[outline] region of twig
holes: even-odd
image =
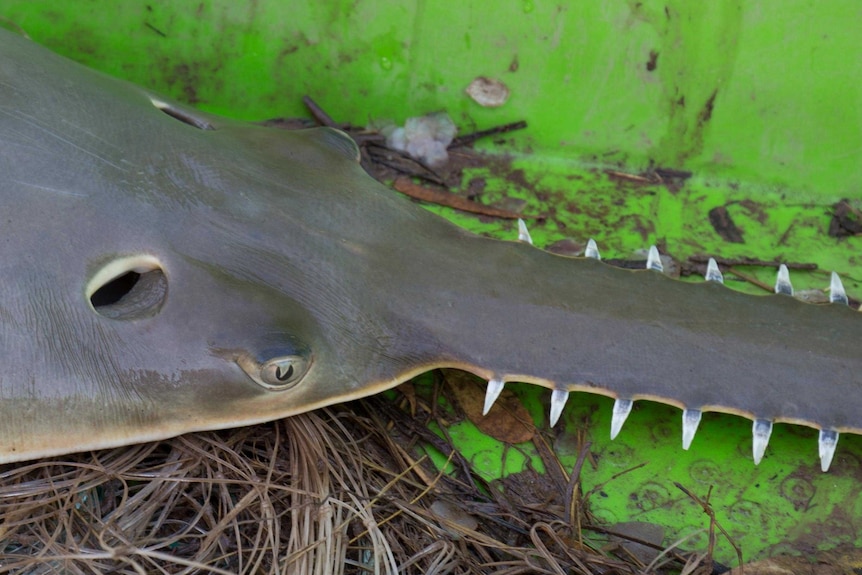
[[[516,213],[508,210],[487,206],[448,192],[416,184],[406,177],[397,177],[393,183],[394,189],[412,198],[430,202],[467,212],[506,219],[531,218],[536,217]]]
[[[309,96],[305,95],[302,99],[303,103],[305,104],[309,111],[318,123],[324,126],[339,128],[340,126]]]
[[[704,530],[700,529],[678,540],[668,547],[664,549],[647,565],[643,571],[643,573],[652,573],[658,566],[663,557],[669,557],[673,560],[680,560],[677,556],[670,554],[675,550],[679,548],[689,540],[701,534]],[[712,551],[711,550],[706,554],[711,563],[711,557]],[[704,558],[700,558],[698,561],[699,564]],[[712,569],[710,565],[709,573],[712,573]]]
[[[742,257],[744,258],[728,258],[714,257],[717,264],[728,267],[735,266],[753,266],[778,268],[782,262],[762,260],[754,258]],[[785,264],[788,269],[799,270],[814,271],[818,269],[817,264],[811,263],[802,263],[786,262]],[[694,255],[687,258],[692,262],[706,264],[710,258],[709,256],[699,255]]]
[[[579,453],[578,458],[571,473],[565,495],[565,502],[564,507],[568,513],[569,528],[572,528],[575,523],[576,513],[576,492],[579,481],[582,468],[591,447],[591,442],[587,441],[583,446]],[[578,520],[578,531],[580,535],[580,523]]]
[[[386,147],[384,143],[374,143],[365,147],[371,161],[381,164],[408,176],[414,177],[446,187],[444,179],[432,168],[424,163],[412,157],[405,152]]]
[[[710,519],[709,534],[709,541],[708,554],[706,560],[709,568],[709,572],[712,572],[713,560],[713,554],[715,542],[715,529],[717,528],[736,552],[739,565],[740,575],[744,575],[743,557],[741,549],[730,536],[720,523],[716,520],[714,512],[709,502],[712,488],[711,485],[704,500],[702,500],[691,492],[680,483],[674,481],[674,485],[699,505]]]
[[[626,173],[613,170],[607,170],[606,172],[609,177],[633,181],[635,182],[649,184],[657,184],[662,183],[654,178],[652,178],[639,175]]]
[[[471,144],[477,140],[486,137],[494,135],[527,128],[527,121],[519,121],[498,126],[483,130],[481,130],[459,136],[452,140],[447,149],[450,149]]]
[[[627,474],[645,466],[649,462],[643,462],[641,463],[621,471],[615,474],[610,478],[596,485],[591,489],[584,495],[583,500],[586,501],[594,493],[599,491],[604,488],[607,484],[615,480],[621,476]]]
[[[739,271],[732,267],[728,267],[726,271],[731,274],[768,292],[774,293],[774,287],[761,281],[756,278],[752,276]]]

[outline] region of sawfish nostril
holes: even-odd
[[[118,259],[105,266],[94,275],[87,288],[86,292],[93,311],[105,317],[124,320],[138,319],[155,315],[161,308],[167,296],[167,279],[163,270],[154,258],[147,256],[140,256]]]

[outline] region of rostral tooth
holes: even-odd
[[[483,415],[487,415],[490,410],[504,388],[505,383],[500,379],[492,379],[488,381],[483,410]]]
[[[780,264],[778,271],[774,290],[776,294],[793,295],[793,288],[791,283],[788,269],[785,264]]]
[[[719,283],[724,283],[723,276],[719,268],[715,259],[710,256],[705,274],[705,281],[713,281]]]
[[[682,415],[682,446],[684,450],[688,450],[699,426],[702,416],[702,411],[695,409],[684,409]]]
[[[663,271],[663,267],[657,247],[653,244],[649,249],[646,265],[646,268],[652,270],[656,271],[661,272]]]
[[[819,433],[818,446],[819,455],[821,462],[821,468],[822,472],[827,472],[831,464],[836,448],[839,434],[837,430],[827,429],[821,429]]]
[[[753,423],[752,431],[753,433],[753,440],[752,445],[754,464],[758,465],[762,459],[770,437],[772,432],[773,425],[771,421],[763,419],[756,419]]]
[[[591,237],[587,243],[584,254],[586,258],[601,260],[601,257],[596,243]]]
[[[533,245],[532,239],[527,228],[526,224],[523,219],[520,218],[517,220],[518,224],[518,240],[529,244]]]
[[[613,408],[610,435],[612,440],[618,435],[632,409],[633,401],[629,399],[616,399]]]
[[[552,393],[549,418],[551,427],[555,426],[561,415],[569,396],[569,390],[554,389]]]
[[[838,274],[835,271],[831,272],[830,288],[830,302],[840,304],[849,305],[849,299],[846,294],[843,284]]]

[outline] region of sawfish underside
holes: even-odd
[[[703,411],[729,412],[752,419],[754,461],[762,457],[774,422],[789,422],[818,428],[822,469],[829,467],[840,432],[862,433],[861,318],[849,307],[838,277],[833,278],[831,306],[813,306],[783,295],[756,298],[724,288],[713,264],[703,285],[680,283],[652,270],[626,271],[602,264],[592,243],[584,259],[548,254],[523,241],[498,241],[475,236],[424,210],[376,182],[361,170],[354,142],[329,128],[291,132],[250,125],[205,114],[77,65],[9,32],[0,33],[0,463],[166,438],[190,431],[233,427],[266,421],[376,393],[435,367],[458,367],[488,379],[487,409],[507,381],[523,381],[551,389],[551,424],[558,418],[571,392],[595,392],[615,398],[612,433],[617,434],[635,400],[650,399],[682,408],[684,448],[690,446]],[[779,273],[778,292],[791,290],[786,273]],[[648,267],[660,267],[654,251]]]

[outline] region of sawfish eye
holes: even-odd
[[[267,353],[268,359],[262,361],[257,360],[246,354],[242,354],[236,361],[239,365],[253,381],[264,388],[276,391],[288,389],[297,384],[306,374],[310,368],[311,360],[310,356],[295,354],[286,354],[273,357]]]
[[[305,358],[298,356],[287,356],[270,360],[266,362],[261,366],[260,375],[261,380],[267,385],[273,388],[282,389],[292,386],[304,375],[307,370],[306,362]]]

